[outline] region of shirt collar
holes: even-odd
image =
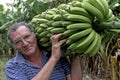
[[[17,54],[15,58],[15,62],[22,63],[24,63],[26,61],[23,55],[21,54],[23,53],[17,52]],[[46,52],[48,51],[42,50],[43,54],[43,56],[49,57],[50,55],[50,53]]]
[[[23,62],[25,62],[25,58],[23,57],[22,53],[18,52],[15,58],[15,62],[25,63]]]
[[[50,55],[50,53],[44,50],[42,50],[43,54],[43,56],[49,57]]]

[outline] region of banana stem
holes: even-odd
[[[97,32],[101,32],[105,30],[112,29],[120,29],[120,22],[114,21],[110,21],[112,22],[107,22],[97,23],[99,22],[93,23],[93,29],[97,31]]]

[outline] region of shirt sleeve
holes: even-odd
[[[24,72],[24,68],[23,70],[22,67],[21,68],[18,64],[11,62],[13,61],[9,61],[6,65],[5,70],[6,80],[29,80],[25,74]]]
[[[64,70],[65,74],[66,75],[70,74],[71,70],[70,64],[68,60],[64,57],[61,58],[61,63]]]

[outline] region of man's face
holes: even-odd
[[[27,27],[23,26],[21,26],[17,28],[15,32],[11,32],[10,36],[15,48],[24,55],[29,56],[35,53],[35,52],[37,48],[37,43],[34,33],[30,31]]]

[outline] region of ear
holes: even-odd
[[[11,44],[11,46],[12,46],[14,50],[18,50],[17,49],[14,44]]]

